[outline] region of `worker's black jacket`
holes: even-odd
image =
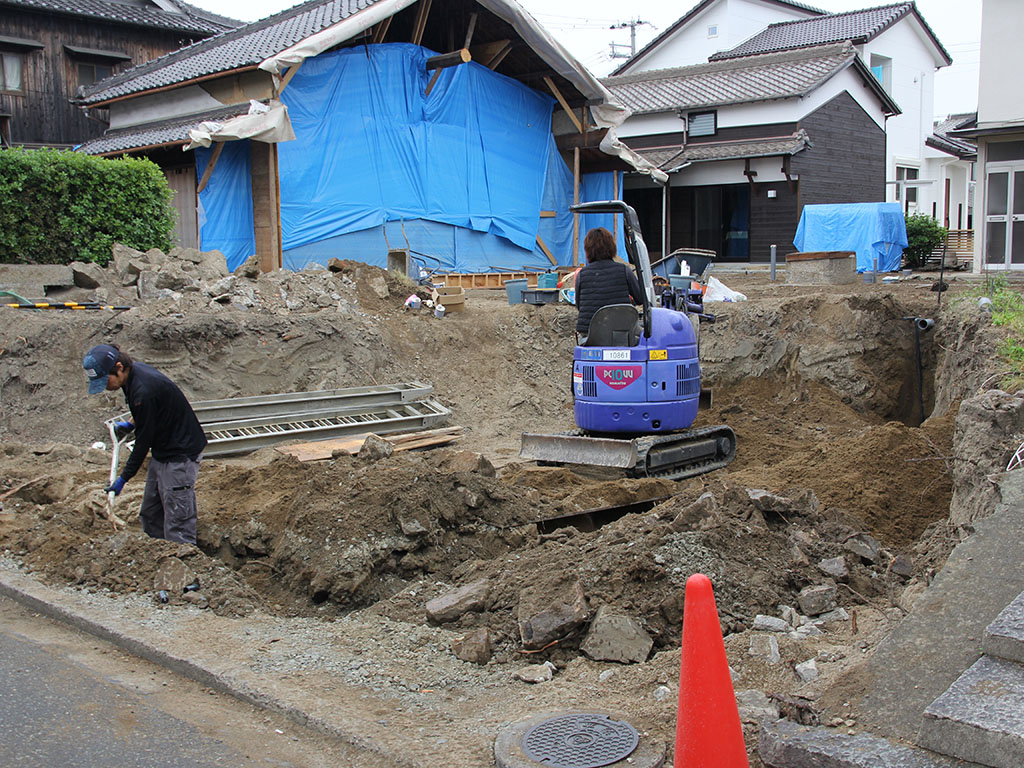
[[[121,475],[126,481],[135,475],[150,450],[154,459],[162,461],[189,459],[195,460],[207,445],[207,439],[199,422],[183,393],[171,380],[151,366],[134,361],[123,389],[136,428],[134,447]]]
[[[576,304],[579,311],[576,327],[577,332],[584,335],[588,334],[591,320],[595,312],[602,307],[615,304],[641,304],[642,300],[640,287],[632,268],[623,262],[608,260],[603,260],[590,263],[579,272],[576,279],[575,290]]]

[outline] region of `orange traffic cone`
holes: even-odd
[[[749,764],[711,583],[707,576],[695,573],[687,581],[685,592],[681,663],[674,768],[749,768]]]

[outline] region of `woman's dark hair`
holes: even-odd
[[[612,260],[616,255],[616,244],[614,236],[605,228],[599,227],[590,230],[584,238],[584,249],[588,263],[605,260]]]

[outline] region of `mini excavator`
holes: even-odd
[[[732,428],[722,425],[691,429],[699,409],[711,407],[711,390],[702,390],[698,350],[700,322],[714,322],[715,316],[705,313],[700,286],[668,287],[656,295],[650,263],[635,211],[623,201],[602,201],[577,204],[570,209],[582,213],[617,213],[622,215],[626,254],[641,287],[642,305],[622,304],[603,307],[594,314],[587,336],[575,347],[572,376],[576,431],[559,434],[522,434],[520,457],[546,464],[569,464],[621,468],[631,477],[651,476],[678,480],[717,470],[729,464],[735,456],[736,438]]]

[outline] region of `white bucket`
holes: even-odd
[[[437,304],[434,309],[434,316],[438,318],[443,318],[445,315],[445,308],[442,304]]]

